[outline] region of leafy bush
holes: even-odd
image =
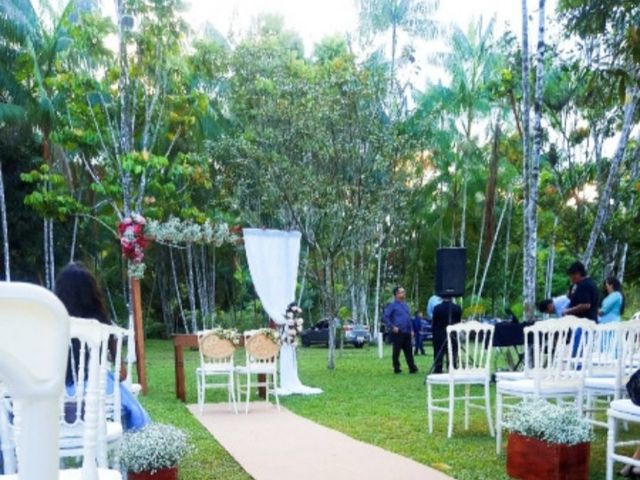
[[[187,434],[182,430],[171,425],[153,423],[138,431],[124,433],[121,449],[121,459],[123,468],[127,471],[133,473],[148,472],[153,473],[159,470],[176,466],[181,459],[192,451],[192,447],[188,442]]]
[[[513,408],[506,417],[506,426],[511,432],[537,439],[553,444],[574,445],[591,441],[592,433],[591,426],[572,405],[555,405],[543,400],[533,400],[531,401],[524,401]]]

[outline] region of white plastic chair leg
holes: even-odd
[[[250,397],[251,391],[251,373],[249,372],[247,373],[246,392],[245,415],[246,414],[248,414]]]
[[[273,384],[273,390],[276,401],[276,403],[278,411],[280,411],[280,405],[278,393],[277,388],[277,374],[275,371],[272,376]]]
[[[613,480],[613,471],[614,465],[613,456],[615,447],[616,437],[617,420],[613,417],[609,415],[608,422],[607,447],[606,456],[606,480]]]
[[[490,433],[493,438],[495,435],[494,430],[494,426],[492,417],[491,413],[490,392],[490,387],[488,381],[484,386],[485,408],[486,416]]]
[[[496,439],[496,454],[499,455],[501,451],[502,431],[503,402],[503,398],[502,393],[496,392],[496,425],[495,429]]]
[[[465,408],[464,415],[464,422],[465,430],[469,430],[469,405],[470,389],[470,385],[466,384],[468,385],[465,385],[464,408]]]
[[[431,384],[427,382],[427,405],[428,423],[429,433],[433,433],[433,413],[432,409],[433,405],[432,390],[432,386]]]
[[[449,392],[448,425],[448,438],[451,438],[453,433],[453,419],[454,415],[455,395],[455,386],[452,382],[449,385]]]

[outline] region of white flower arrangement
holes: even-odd
[[[289,305],[284,315],[285,320],[284,324],[280,327],[281,333],[282,343],[290,345],[297,346],[297,337],[303,330],[304,319],[302,317],[302,309],[294,302]]]
[[[245,335],[252,336],[258,334],[262,334],[276,343],[280,343],[280,335],[278,331],[274,329],[270,328],[260,328],[258,329],[250,330],[245,332]]]
[[[225,329],[220,327],[216,327],[211,330],[211,334],[212,333],[222,339],[230,341],[235,345],[239,345],[240,341],[240,336],[239,332],[235,329]]]
[[[175,467],[182,458],[193,451],[193,447],[189,444],[187,434],[179,428],[166,424],[152,423],[138,431],[124,433],[120,454],[123,468],[127,471],[133,473],[148,472],[152,474],[162,469]]]
[[[543,400],[532,400],[522,402],[514,407],[506,416],[506,428],[515,433],[540,440],[552,444],[574,445],[592,441],[592,426],[570,405],[556,405]]]
[[[148,222],[145,232],[157,242],[163,244],[174,245],[195,244],[212,244],[218,247],[227,242],[234,242],[237,238],[229,230],[228,225],[224,222],[215,224],[209,220],[202,224],[199,224],[189,220],[183,221],[175,217],[171,217],[168,221],[162,223],[154,220]]]

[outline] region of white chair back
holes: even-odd
[[[247,366],[256,366],[260,367],[276,365],[279,353],[279,345],[273,340],[268,337],[263,333],[252,334],[251,332],[245,332],[245,347]]]
[[[451,325],[447,327],[449,370],[450,374],[455,375],[469,373],[477,373],[484,372],[489,375],[491,364],[491,358],[493,347],[493,336],[495,328],[494,325],[483,323],[476,321],[467,321],[467,322]],[[457,358],[457,365],[453,360]]]
[[[593,341],[591,353],[587,359],[588,368],[586,376],[590,377],[611,377],[618,376],[621,372],[621,366],[623,363],[623,347],[629,336],[623,324],[619,322],[614,323],[600,324],[595,326],[593,330]]]
[[[198,332],[198,341],[201,366],[205,368],[209,365],[223,367],[233,367],[236,348],[231,341],[221,338],[213,331],[206,330]]]
[[[0,378],[13,401],[16,438],[16,451],[19,480],[40,480],[57,478],[58,471],[59,401],[64,388],[69,332],[69,318],[66,309],[57,297],[44,288],[30,284],[1,282],[0,287]]]
[[[1,382],[0,382],[0,451],[2,455],[3,468],[4,474],[12,474],[16,472],[15,455],[15,450],[13,430],[11,423],[11,413],[13,410],[12,401]]]
[[[70,348],[70,358],[74,380],[73,390],[65,392],[61,420],[62,428],[60,445],[61,449],[61,456],[83,456],[82,473],[83,480],[94,480],[98,478],[97,462],[99,430],[99,421],[104,421],[106,390],[106,376],[108,360],[108,331],[105,326],[96,320],[77,318],[71,318],[71,342],[79,346],[77,360],[74,354],[74,347]]]
[[[533,367],[529,372],[534,381],[535,389],[539,391],[546,386],[565,384],[580,384],[587,368],[586,362],[591,348],[595,323],[589,320],[572,317],[564,317],[557,320],[539,322],[525,329],[525,336],[532,336],[529,340],[532,344],[533,354]]]

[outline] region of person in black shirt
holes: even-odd
[[[442,373],[443,368],[442,365],[444,356],[448,356],[447,338],[446,329],[449,324],[455,324],[461,322],[462,312],[461,307],[453,302],[451,297],[443,297],[443,301],[433,309],[432,334],[432,339],[434,354],[434,360],[433,373]],[[454,353],[457,349],[457,345],[453,344],[454,339],[451,340]],[[457,358],[454,358],[454,363],[457,363]]]
[[[573,315],[582,318],[586,318],[597,322],[599,301],[599,292],[596,284],[587,274],[586,268],[581,262],[577,261],[570,266],[567,272],[569,276],[572,286],[569,294],[570,304],[568,308],[564,310],[563,315]]]

